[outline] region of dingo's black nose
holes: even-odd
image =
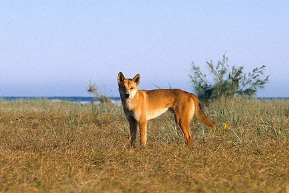
[[[125,98],[129,98],[130,95],[129,94],[125,94]]]

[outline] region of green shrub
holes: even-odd
[[[191,68],[192,74],[188,74],[196,91],[198,96],[201,100],[206,101],[213,99],[224,97],[228,98],[239,97],[250,97],[255,96],[258,89],[262,89],[269,80],[269,76],[264,77],[265,66],[257,67],[247,74],[243,72],[244,66],[239,67],[233,66],[230,68],[228,64],[228,58],[224,54],[222,61],[218,61],[217,65],[214,65],[212,60],[206,63],[213,77],[213,84],[208,80],[206,74],[202,73],[201,69],[193,63]]]

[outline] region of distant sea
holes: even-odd
[[[56,97],[58,96],[52,97],[15,97],[12,96],[8,97],[0,97],[0,99],[5,100],[11,101],[20,100],[40,100],[42,99],[56,101],[65,101],[77,103],[86,104],[90,103],[93,99],[93,97],[80,97],[76,96],[66,97]],[[289,100],[289,97],[258,97],[255,99],[262,100]],[[114,104],[120,104],[121,102],[120,97],[110,97]],[[97,103],[97,100],[96,101]]]
[[[0,97],[0,99],[5,100],[11,101],[22,100],[42,100],[40,99],[55,101],[66,101],[71,102],[84,104],[91,103],[93,99],[93,97],[80,97],[76,96],[64,97],[60,97],[54,96],[56,97],[15,97],[12,96],[8,97]],[[110,97],[114,104],[120,104],[121,102],[120,97]],[[96,101],[97,103],[97,100]]]

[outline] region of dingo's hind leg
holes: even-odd
[[[179,123],[180,126],[186,138],[186,142],[189,147],[191,146],[192,142],[192,137],[191,137],[189,125],[190,125],[188,120],[181,119]]]
[[[185,136],[186,140],[186,144],[190,147],[192,143],[192,138],[190,132],[190,118],[186,117],[179,117],[179,116],[175,114],[175,120],[176,122],[180,127],[182,131]]]

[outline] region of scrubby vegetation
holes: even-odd
[[[264,75],[265,68],[264,64],[263,66],[254,68],[252,72],[246,73],[244,71],[244,66],[239,67],[235,66],[229,67],[228,60],[227,56],[223,55],[222,61],[221,59],[215,66],[212,60],[206,63],[207,66],[211,75],[208,77],[213,77],[213,81],[208,80],[207,77],[200,68],[193,63],[191,68],[192,74],[188,74],[191,80],[194,88],[199,98],[203,101],[209,101],[214,99],[218,99],[224,97],[228,98],[239,97],[250,97],[255,96],[258,90],[264,88],[265,84],[269,82],[269,76]]]
[[[216,133],[193,120],[191,129],[193,138],[193,144],[191,149],[186,147],[182,133],[176,128],[172,115],[167,113],[149,122],[148,137],[148,146],[145,150],[138,147],[134,150],[129,150],[129,133],[128,124],[122,111],[122,107],[109,104],[87,105],[42,100],[38,101],[0,101],[0,192],[284,192],[289,191],[289,101],[262,101],[243,99],[226,100],[222,99],[213,102],[204,108],[207,114],[219,124]]]

